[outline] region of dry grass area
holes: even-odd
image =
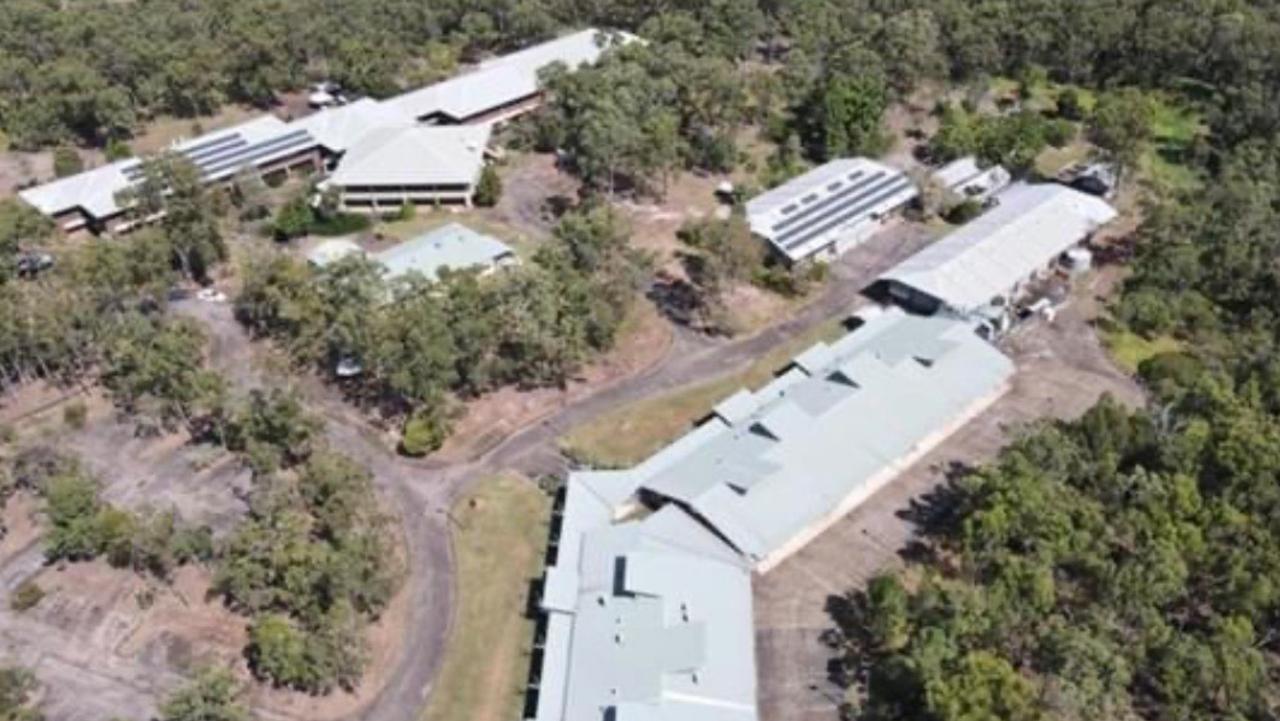
[[[532,643],[534,624],[525,613],[531,583],[541,574],[551,506],[550,498],[527,479],[513,475],[503,475],[480,482],[475,491],[456,505],[451,514],[454,521],[453,545],[457,560],[458,607],[445,660],[422,721],[504,721],[519,718]]]
[[[498,444],[512,432],[608,385],[641,372],[659,362],[666,354],[672,343],[672,329],[649,302],[639,301],[621,329],[619,341],[615,349],[583,370],[581,376],[564,389],[544,388],[525,390],[514,387],[506,387],[466,404],[464,416],[457,423],[452,436],[434,457],[446,461],[464,460],[477,457]]]
[[[140,155],[158,152],[168,147],[173,143],[232,126],[263,114],[262,110],[240,105],[226,105],[213,115],[193,118],[182,118],[171,116],[161,116],[149,122],[129,143],[135,154]]]
[[[834,340],[846,332],[838,319],[818,325],[765,355],[746,368],[709,382],[685,387],[617,409],[572,430],[560,440],[565,453],[586,464],[600,468],[627,467],[640,462],[679,436],[713,409],[716,404],[741,388],[757,388],[768,382],[787,361],[816,342]]]
[[[46,181],[53,178],[52,152],[48,151],[30,153],[15,151],[0,152],[0,197],[7,196],[17,191],[17,189],[33,182]]]

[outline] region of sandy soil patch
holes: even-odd
[[[36,542],[40,535],[40,527],[38,522],[39,502],[28,492],[17,492],[6,501],[0,511],[0,567]]]

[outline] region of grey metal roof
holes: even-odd
[[[294,129],[274,116],[266,115],[186,141],[174,144],[170,150],[191,160],[200,170],[206,181],[222,180],[229,177],[246,165],[264,165],[303,151],[315,145],[314,140],[303,129]],[[97,218],[111,217],[123,211],[117,200],[121,192],[137,184],[142,179],[142,161],[138,159],[125,159],[69,177],[24,190],[18,196],[48,216],[79,208]]]
[[[317,142],[332,153],[343,153],[372,131],[381,128],[408,127],[414,124],[414,119],[396,110],[389,105],[366,97],[346,105],[328,108],[292,122],[289,127],[305,129],[315,138]]]
[[[362,186],[397,186],[470,185],[477,181],[482,169],[491,131],[490,124],[460,126],[426,126],[410,125],[374,128],[365,133],[348,147],[335,170],[325,184],[341,187]]]
[[[625,498],[635,490],[626,472],[573,474],[569,480],[555,565],[548,569],[542,601],[547,623],[535,721],[752,721],[756,719],[754,644],[750,572],[739,556],[687,513],[675,506],[666,507],[639,521],[614,523],[619,508],[605,498]]]
[[[422,118],[439,113],[461,120],[522,99],[538,92],[538,71],[556,62],[563,63],[572,69],[596,61],[612,42],[631,42],[635,37],[625,33],[605,33],[596,29],[587,29],[486,61],[471,71],[438,83],[384,101],[400,112],[416,118]]]
[[[1025,185],[1020,183],[999,194],[999,204],[976,219],[924,249],[881,276],[881,280],[894,281],[918,290],[958,310],[973,311],[1003,296],[1037,270],[1045,267],[1060,254],[1085,239],[1100,226],[1116,218],[1116,211],[1103,200],[1058,184]]]
[[[691,507],[741,552],[757,562],[769,559],[918,447],[923,441],[1003,389],[1014,368],[1008,359],[974,333],[971,325],[948,318],[911,316],[893,308],[868,319],[862,327],[833,344],[810,348],[788,371],[749,397],[740,393],[718,408],[716,417],[630,471],[638,486]]]
[[[434,279],[443,268],[462,270],[475,267],[488,267],[510,258],[514,258],[514,253],[508,246],[493,237],[479,233],[459,223],[451,223],[411,239],[373,255],[372,259],[384,265],[388,278],[397,278],[412,272],[420,273],[429,279]]]
[[[915,185],[900,171],[864,157],[831,161],[749,201],[745,207],[752,230],[766,239],[791,260],[798,260],[810,255],[846,231],[904,205],[917,195]]]

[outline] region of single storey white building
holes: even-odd
[[[903,172],[878,162],[864,158],[851,158],[828,162],[750,200],[746,205],[747,219],[754,233],[767,241],[778,255],[789,263],[836,257],[874,234],[897,211],[917,197],[918,191],[912,182]]]
[[[990,317],[994,311],[1005,312],[1022,291],[1026,283],[1047,272],[1065,251],[1087,240],[1098,228],[1116,218],[1117,212],[1102,199],[1057,184],[1017,185],[1003,192],[997,206],[881,275],[891,297],[908,308],[930,313],[945,308],[957,314]]]
[[[491,125],[422,126],[405,123],[369,130],[346,149],[332,174],[320,185],[321,189],[337,189],[341,209],[347,212],[381,213],[395,210],[405,205],[470,204],[485,163]]]
[[[1003,166],[993,165],[985,168],[981,167],[974,156],[968,156],[954,161],[935,171],[932,176],[935,182],[957,200],[973,199],[983,201],[991,197],[1005,188],[1012,182],[1011,176]]]

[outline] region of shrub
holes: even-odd
[[[23,612],[29,610],[39,604],[46,594],[44,590],[34,581],[28,580],[18,585],[11,596],[9,606],[14,612]]]
[[[950,208],[946,215],[946,220],[950,223],[957,225],[961,225],[967,223],[981,215],[983,211],[982,204],[974,199],[968,199]]]
[[[450,430],[448,421],[441,412],[421,408],[407,420],[404,426],[400,449],[403,454],[413,457],[421,457],[439,449],[447,438]]]
[[[62,178],[77,174],[83,171],[84,167],[83,161],[75,149],[67,146],[62,146],[55,149],[53,153],[53,170],[56,178]]]
[[[1071,121],[1079,121],[1084,119],[1085,112],[1079,91],[1073,87],[1067,87],[1060,92],[1057,99],[1057,112],[1059,117]]]
[[[112,138],[106,145],[104,152],[105,156],[108,161],[115,161],[133,157],[133,149],[125,142],[117,138]]]
[[[416,204],[407,201],[401,205],[396,215],[396,220],[403,222],[408,222],[413,220],[416,216]]]
[[[486,165],[481,174],[474,193],[474,203],[482,207],[492,207],[499,201],[502,193],[502,181],[494,165]]]
[[[63,421],[67,427],[78,430],[85,427],[87,419],[87,406],[81,401],[75,401],[64,407],[63,412]]]
[[[1048,144],[1056,148],[1061,148],[1067,146],[1075,139],[1077,131],[1075,125],[1070,121],[1062,119],[1047,121],[1045,129],[1045,139]]]
[[[280,241],[285,241],[305,235],[313,226],[315,218],[311,206],[305,196],[297,196],[287,202],[278,212],[272,223],[273,232],[276,239]]]
[[[359,214],[343,213],[338,213],[333,215],[321,217],[312,223],[310,231],[313,235],[328,237],[350,235],[368,230],[372,224],[371,219],[367,216]]]

